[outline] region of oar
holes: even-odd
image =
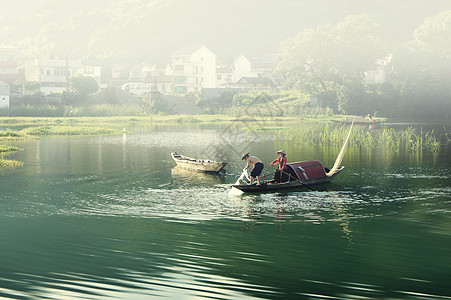
[[[304,186],[312,191],[316,191],[315,190],[311,188],[311,187],[307,185],[299,179],[286,172],[285,172],[282,170],[277,170],[280,171],[285,174],[294,179],[300,183]]]

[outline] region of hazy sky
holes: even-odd
[[[110,58],[129,61],[161,61],[169,58],[172,52],[183,46],[192,44],[205,45],[218,54],[219,58],[230,60],[241,53],[252,55],[278,52],[281,42],[305,29],[327,24],[335,25],[349,15],[367,13],[378,23],[384,27],[387,40],[397,43],[409,41],[415,29],[424,22],[425,18],[437,15],[440,11],[451,10],[451,0],[307,0],[126,0],[2,0],[2,9],[0,13],[0,44],[17,46],[25,56],[71,52],[72,57]]]

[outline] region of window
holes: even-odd
[[[221,75],[217,75],[217,80],[221,80],[222,78],[222,76]]]
[[[174,69],[176,70],[174,71],[184,71],[184,65],[175,65]]]
[[[65,76],[66,72],[66,69],[63,67],[56,67],[54,70],[54,75],[57,76]]]
[[[175,91],[177,92],[175,93],[186,93],[187,91],[187,87],[179,86],[177,86]]]

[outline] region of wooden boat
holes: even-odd
[[[174,160],[177,164],[178,167],[188,170],[192,171],[208,173],[218,173],[228,164],[225,162],[220,162],[208,159],[197,159],[188,157],[175,152],[170,154]]]
[[[332,181],[344,168],[344,166],[340,166],[345,153],[346,149],[354,123],[352,121],[348,134],[331,170],[324,168],[321,162],[314,160],[290,163],[286,167],[278,183],[274,180],[264,182],[260,185],[249,185],[247,182],[243,181],[243,176],[248,173],[244,169],[242,175],[232,187],[231,191],[248,192],[266,192],[293,189],[305,188],[312,189],[310,186],[328,183]]]
[[[328,174],[329,170],[323,167],[321,162],[314,160],[297,162],[287,164],[287,168],[285,172],[282,176],[282,182],[278,183],[273,180],[264,182],[260,185],[255,185],[257,184],[250,185],[246,183],[233,184],[232,187],[244,192],[267,192],[291,189],[308,188],[314,185],[324,184],[332,181],[344,168],[344,166],[339,167],[333,174]]]
[[[385,123],[385,119],[375,119],[369,118],[367,119],[363,117],[359,116],[355,117],[346,117],[346,119],[333,119],[330,121],[342,124],[350,124],[354,122],[354,124],[365,125],[370,125],[383,124]]]

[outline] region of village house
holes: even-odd
[[[242,77],[270,77],[274,69],[276,61],[276,55],[274,54],[263,55],[258,57],[256,56],[246,56],[241,54],[234,60],[233,64],[235,79],[237,83]]]
[[[168,94],[174,92],[174,79],[171,64],[167,63],[154,64],[150,69],[150,73],[149,80],[151,81],[153,89],[163,94]]]
[[[370,70],[365,72],[365,82],[371,84],[379,84],[384,83],[390,80],[391,76],[393,73],[392,59],[392,55],[390,53],[385,59],[381,59],[377,61],[376,66],[377,64],[377,68],[374,70]]]
[[[275,85],[273,81],[269,78],[265,77],[243,77],[236,83],[236,87],[244,89],[271,89],[275,87]]]
[[[2,81],[0,81],[0,108],[9,108],[10,100],[10,86],[6,83]]]
[[[197,92],[204,88],[216,88],[216,55],[205,46],[198,47],[192,46],[184,47],[171,56],[172,61],[171,63],[174,79],[174,89],[175,93],[183,94],[193,92]]]
[[[25,80],[28,81],[40,83],[40,92],[46,95],[69,91],[69,82],[71,77],[77,74],[93,77],[101,85],[101,67],[91,66],[83,66],[80,60],[73,60],[54,58],[48,59],[37,59],[27,62],[25,66]]]
[[[216,73],[217,87],[220,88],[227,88],[233,86],[235,82],[235,76],[234,71],[232,66],[223,64],[222,65],[218,65],[216,68]]]
[[[9,47],[0,47],[0,80],[11,84],[18,80],[18,76],[17,67],[18,69],[17,51],[15,48]]]

